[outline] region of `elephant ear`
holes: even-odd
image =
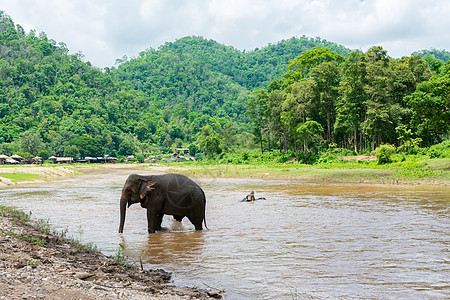
[[[156,182],[152,181],[144,181],[141,187],[140,194],[140,198],[143,199],[146,197],[149,192],[155,189]]]

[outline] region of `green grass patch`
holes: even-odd
[[[17,234],[14,232],[10,230],[0,229],[0,231],[1,231],[6,234],[14,237],[18,239],[26,241],[37,245],[42,246],[46,244],[46,241],[39,238],[21,234]]]
[[[392,177],[402,179],[420,179],[434,177],[441,175],[442,171],[435,171],[429,167],[421,169],[422,168],[410,168],[402,169],[395,171],[392,175]]]
[[[25,213],[15,208],[0,205],[0,216],[8,215],[19,221],[23,222],[27,222],[30,220],[28,215]]]
[[[14,182],[26,181],[30,181],[39,180],[43,178],[41,175],[38,174],[17,172],[13,173],[0,173],[0,177],[6,178],[9,179]]]

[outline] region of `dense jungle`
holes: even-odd
[[[305,163],[315,163],[329,155],[339,153],[343,155],[369,154],[376,150],[386,153],[427,154],[436,157],[448,157],[450,117],[450,53],[444,50],[422,50],[398,59],[390,57],[382,46],[374,46],[365,52],[351,49],[319,38],[295,37],[249,51],[241,51],[201,37],[185,37],[153,49],[145,49],[135,57],[117,59],[114,66],[101,69],[84,60],[82,53],[72,53],[63,42],[56,42],[44,33],[27,32],[4,13],[0,11],[0,154],[28,157],[40,156],[46,159],[50,156],[80,157],[109,155],[123,157],[133,154],[141,161],[148,156],[172,153],[175,148],[188,148],[196,160],[209,159],[238,163],[246,162],[253,156],[275,153],[269,159],[283,162],[292,158]]]

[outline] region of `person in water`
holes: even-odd
[[[255,201],[254,192],[255,191],[251,191],[246,197],[247,202]]]

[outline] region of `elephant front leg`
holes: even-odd
[[[158,214],[157,221],[155,229],[158,230],[162,230],[162,226],[161,226],[164,215],[165,214],[162,213]]]
[[[154,233],[158,226],[158,222],[159,216],[158,212],[153,209],[147,209],[148,230],[148,233]],[[161,219],[162,221],[162,216]],[[160,227],[160,224],[159,225]]]

